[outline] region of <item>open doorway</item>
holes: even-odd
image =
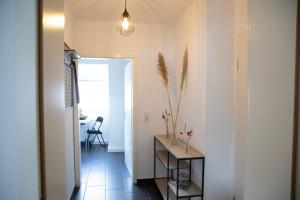
[[[81,156],[80,179],[81,184],[80,191],[81,195],[84,195],[84,199],[90,199],[89,195],[94,195],[93,190],[103,191],[103,195],[109,195],[110,191],[119,190],[120,194],[124,192],[124,182],[132,180],[133,174],[133,149],[132,108],[133,79],[132,72],[133,61],[129,59],[103,58],[82,58],[78,64],[78,80],[80,99],[80,103],[78,106],[80,117],[80,130],[79,132]],[[103,121],[97,121],[100,117]]]

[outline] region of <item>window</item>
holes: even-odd
[[[80,102],[79,107],[81,110],[82,114],[87,115],[91,119],[95,119],[99,116],[101,116],[105,119],[108,119],[109,115],[109,79],[108,64],[85,64],[83,63],[79,65],[79,80]]]

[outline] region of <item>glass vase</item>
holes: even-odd
[[[166,137],[169,138],[169,129],[167,125],[166,124],[166,129],[167,133],[166,131]]]
[[[185,152],[187,155],[189,147],[189,142],[187,142],[185,146]]]
[[[175,129],[173,131],[172,141],[172,145],[177,145],[177,137]]]

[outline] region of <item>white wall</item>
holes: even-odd
[[[133,113],[134,117],[135,148],[138,149],[136,156],[137,161],[136,166],[137,171],[136,174],[138,178],[151,178],[153,175],[153,169],[152,160],[149,162],[140,162],[146,157],[153,158],[153,136],[163,129],[163,123],[160,116],[166,105],[167,101],[165,92],[162,86],[160,77],[158,76],[156,67],[157,55],[159,51],[166,52],[166,41],[163,37],[168,30],[166,27],[156,24],[136,24],[136,33],[130,37],[122,37],[116,30],[116,23],[91,21],[75,21],[73,29],[73,47],[80,52],[83,57],[108,57],[133,58],[133,65],[134,95],[133,93],[134,109]],[[150,122],[144,122],[144,113],[149,113],[150,118]],[[154,99],[158,103],[153,103]]]
[[[0,37],[1,46],[0,49],[1,60],[0,71],[0,85],[1,101],[0,108],[2,115],[0,116],[1,132],[0,148],[1,170],[0,175],[2,180],[0,184],[0,199],[8,199],[12,200],[23,199],[39,199],[40,195],[39,171],[38,130],[38,105],[37,100],[38,96],[37,83],[37,29],[36,22],[37,18],[36,11],[36,1],[30,0],[25,2],[24,1],[1,1],[0,13],[0,25],[5,28],[1,30]]]
[[[174,66],[176,73],[176,77],[177,87],[179,87],[182,67],[182,59],[186,46],[189,51],[189,66],[188,79],[183,98],[181,110],[179,118],[178,131],[183,129],[185,122],[189,128],[193,128],[194,134],[191,146],[204,153],[206,157],[205,190],[205,199],[221,200],[228,199],[232,199],[233,185],[233,147],[234,143],[233,116],[233,98],[234,86],[233,82],[234,56],[234,1],[207,1],[195,0],[183,13],[180,18],[173,27],[174,34]],[[194,162],[193,180],[200,185],[201,183],[201,162]],[[178,95],[178,90],[174,93]]]
[[[125,114],[124,107],[124,82],[125,68],[129,61],[125,60],[113,59],[115,60],[110,60],[109,65],[109,82],[110,104],[110,133],[108,151],[113,152],[120,152],[124,151],[124,112]]]
[[[66,188],[67,186],[67,195],[68,195],[72,194],[75,184],[75,173],[74,168],[75,170],[74,159],[75,159],[74,154],[74,142],[75,142],[74,138],[75,133],[77,133],[74,128],[75,127],[73,121],[73,120],[75,116],[73,116],[74,112],[73,106],[72,108],[69,108],[65,109],[65,120],[66,146],[65,145],[66,151],[66,158],[69,158],[66,160],[66,164],[67,172],[66,177],[67,183]],[[69,8],[67,3],[64,0],[64,14],[65,18],[64,35],[64,42],[68,44],[71,49],[72,47],[72,27],[73,19]],[[76,106],[78,105],[73,105]]]
[[[0,84],[0,89],[2,98],[0,106],[3,113],[7,113],[5,116],[1,114],[1,137],[5,139],[9,133],[11,141],[16,141],[16,129],[15,125],[16,115],[16,94],[15,90],[16,86],[16,64],[12,67],[5,67],[13,64],[11,63],[15,58],[16,43],[15,43],[14,39],[16,36],[16,27],[12,26],[15,21],[15,15],[16,9],[13,1],[5,1],[0,8],[1,14],[0,23],[2,27],[9,27],[2,31],[0,39],[2,44],[0,49],[1,51],[1,58],[2,62],[0,70]],[[1,145],[0,158],[4,161],[2,165],[1,176],[5,181],[1,182],[0,189],[1,198],[6,199],[17,199],[17,195],[13,192],[9,192],[11,188],[17,188],[16,176],[17,166],[17,161],[16,159],[17,155],[16,147],[16,143],[9,143],[4,139],[0,140]]]
[[[291,171],[293,120],[294,72],[295,66],[296,26],[297,1],[272,1],[272,4],[265,2],[253,0],[245,0],[243,1],[236,1],[236,54],[239,65],[239,69],[236,73],[236,138],[235,151],[236,155],[235,166],[235,195],[236,199],[256,199],[260,200],[271,199],[289,199],[291,188]]]
[[[235,13],[236,14],[235,21],[236,25],[235,34],[236,60],[237,60],[234,72],[235,72],[235,150],[234,183],[234,195],[237,200],[243,199],[244,189],[245,165],[246,140],[247,132],[248,108],[248,0],[236,0]]]
[[[64,32],[64,25],[63,21],[64,17],[64,2],[59,0],[44,0],[42,9],[43,15],[43,24],[42,31],[43,37],[42,41],[43,45],[43,50],[42,54],[43,60],[42,72],[43,80],[43,93],[41,94],[43,98],[43,122],[42,120],[43,133],[45,172],[45,179],[46,193],[45,195],[46,199],[69,199],[71,195],[72,189],[75,186],[73,181],[74,177],[68,173],[74,172],[74,161],[72,157],[70,157],[73,140],[71,138],[72,131],[66,131],[65,111],[64,96],[64,56],[63,52]]]
[[[68,47],[72,48],[72,35],[73,29],[72,31],[73,23],[73,17],[68,4],[67,4],[65,0],[64,3],[64,11],[65,19],[64,36],[64,42],[65,42],[70,46]]]
[[[207,164],[206,165],[206,198],[216,200],[232,199],[233,183],[233,150],[234,143],[233,120],[234,75],[233,71],[234,67],[234,0],[228,0],[222,1],[214,0],[210,0],[206,2],[206,34],[206,76],[205,128],[205,151]],[[217,192],[213,191],[218,188]]]
[[[66,159],[66,185],[67,193],[68,197],[70,197],[74,189],[75,185],[75,168],[74,163],[75,165],[74,149],[74,133],[73,114],[73,108],[74,107],[65,109],[65,139],[66,143],[65,145]]]
[[[124,79],[124,111],[125,115],[124,124],[124,143],[125,159],[125,163],[131,177],[133,177],[133,163],[134,159],[133,146],[133,140],[134,142],[132,127],[133,122],[132,117],[133,106],[132,103],[132,97],[133,93],[132,88],[133,84],[132,75],[133,68],[132,70],[132,62],[130,62],[125,66]]]
[[[255,0],[249,0],[248,8],[249,12],[249,70],[248,74],[249,80],[249,97],[248,130],[246,140],[246,161],[244,191],[244,200],[253,199],[261,200],[270,199],[274,200],[278,199],[289,199],[291,188],[291,169],[293,126],[293,109],[295,65],[296,28],[297,0],[287,0],[289,1],[277,0],[271,2]]]
[[[185,49],[188,49],[189,62],[187,80],[182,97],[177,131],[183,130],[185,123],[189,129],[193,128],[194,134],[190,145],[201,152],[205,151],[204,146],[204,117],[205,112],[204,108],[205,96],[205,82],[206,80],[204,60],[204,1],[200,0],[194,0],[189,7],[185,10],[180,18],[172,27],[174,32],[173,45],[174,50],[173,55],[173,65],[176,76],[176,80],[174,84],[176,85],[176,90],[172,92],[176,103],[178,100],[182,68],[182,62]],[[201,187],[202,175],[202,162],[198,161],[194,163],[193,179]]]

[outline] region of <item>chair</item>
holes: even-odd
[[[103,117],[101,117],[99,116],[96,120],[92,128],[93,129],[88,129],[87,132],[86,145],[87,149],[89,149],[89,145],[94,143],[94,142],[96,138],[97,137],[100,144],[101,145],[106,147],[106,145],[102,135],[102,131],[101,133],[100,129],[103,123]],[[93,134],[94,136],[94,137],[91,141],[90,143],[90,138]],[[102,145],[99,137],[99,136],[100,135],[103,144]]]

